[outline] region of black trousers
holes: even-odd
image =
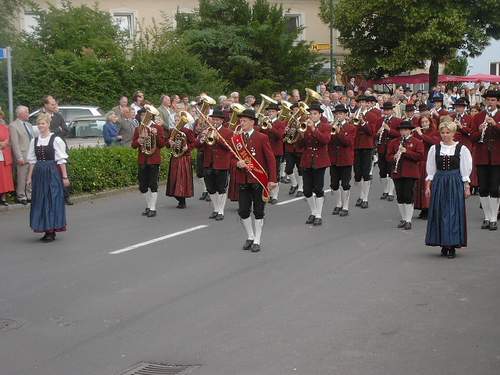
[[[500,182],[500,165],[478,165],[477,169],[479,188],[479,196],[484,197],[490,196],[495,198],[499,198]]]
[[[239,186],[239,198],[238,202],[239,204],[238,213],[241,219],[246,219],[250,216],[253,206],[253,211],[255,219],[264,219],[264,210],[265,204],[262,198],[263,187],[259,184],[243,184]]]
[[[196,156],[196,169],[195,167],[196,176],[199,178],[203,178],[204,176],[204,169],[203,165],[204,157],[204,152],[199,150],[198,149]]]
[[[297,166],[299,176],[302,176],[302,171],[300,167],[301,154],[295,153],[286,152],[284,155],[285,161],[286,162],[285,171],[286,174],[289,175],[293,174],[294,167]]]
[[[318,197],[324,197],[324,177],[326,168],[321,168],[317,169],[311,168],[305,168],[303,171],[303,184],[304,182],[303,190],[304,196],[307,198],[311,197],[313,193]]]
[[[279,155],[275,155],[276,165],[276,181],[280,182],[279,181],[280,177],[281,161],[282,163],[283,156]]]
[[[386,153],[378,153],[378,162],[379,174],[380,178],[386,178],[391,176],[391,167],[392,163],[388,162],[386,159]]]
[[[360,182],[362,180],[367,181],[371,180],[370,172],[372,165],[372,161],[373,149],[356,149],[355,152],[354,176],[356,182]]]
[[[414,203],[414,189],[417,179],[411,178],[398,178],[394,180],[395,187],[397,198],[397,202],[400,204],[410,204]]]
[[[143,164],[139,165],[138,172],[139,189],[141,193],[146,193],[149,189],[153,192],[157,192],[158,190],[159,170],[160,164]]]
[[[352,166],[338,166],[332,165],[330,168],[330,178],[331,182],[330,187],[334,190],[338,190],[341,184],[344,191],[350,190],[351,187],[350,182],[352,174]]]
[[[209,194],[213,194],[217,193],[222,194],[226,193],[228,185],[228,176],[229,170],[218,170],[211,168],[206,168],[204,171],[204,178],[206,187]]]

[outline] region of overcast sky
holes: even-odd
[[[481,56],[469,60],[470,74],[478,74],[476,73],[490,74],[490,70],[489,65],[492,62],[500,62],[500,40],[494,41],[486,48]]]

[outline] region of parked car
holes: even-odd
[[[105,117],[101,116],[97,117],[90,117],[79,117],[73,120],[68,126],[69,132],[67,139],[67,142],[70,148],[84,146],[84,147],[104,145],[103,132],[103,127],[106,122]]]
[[[59,108],[59,112],[63,117],[68,126],[75,118],[84,117],[100,117],[105,116],[103,112],[99,107],[95,106],[91,106],[65,105],[61,105]],[[29,121],[31,123],[34,125],[36,124],[36,118],[39,113],[41,109],[38,110],[30,114]]]

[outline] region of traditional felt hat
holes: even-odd
[[[464,106],[464,107],[468,106],[468,102],[463,98],[458,98],[460,99],[457,99],[453,105],[454,107],[459,106]]]
[[[219,108],[215,108],[210,116],[211,117],[220,118],[225,119],[225,115],[223,111]]]
[[[425,104],[420,104],[418,108],[419,112],[424,112],[429,110],[429,107]]]
[[[394,107],[393,103],[389,101],[388,101],[384,103],[382,107],[383,110],[392,110]]]
[[[500,90],[488,90],[483,94],[483,98],[495,98],[500,99]]]
[[[257,119],[255,110],[251,109],[246,109],[237,115],[239,116],[237,117],[244,117],[249,118],[255,120]]]
[[[322,108],[320,103],[316,101],[317,102],[314,102],[310,105],[308,110],[309,112],[313,110],[317,111],[321,113],[323,113],[324,112]]]
[[[362,94],[360,96],[359,94],[356,98],[356,101],[367,101],[367,96],[366,96]]]
[[[397,127],[398,131],[400,129],[413,129],[414,127],[411,121],[405,120],[406,121],[402,121]]]
[[[377,98],[375,96],[371,95],[366,97],[366,101],[371,102],[377,102]]]
[[[280,108],[278,104],[272,103],[271,103],[267,106],[267,110],[274,110],[279,111]]]
[[[416,109],[414,105],[410,104],[407,104],[405,107],[405,112],[408,112],[415,111],[415,109]],[[427,107],[424,105],[423,105],[423,106]]]
[[[335,113],[342,112],[347,113],[348,111],[346,107],[342,104],[337,104],[339,105],[336,105],[333,112]]]
[[[431,100],[433,102],[443,102],[444,98],[443,95],[439,94],[435,95],[434,95]]]

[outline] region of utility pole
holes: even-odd
[[[7,69],[8,91],[8,97],[9,115],[9,119],[12,123],[14,114],[13,103],[13,96],[12,73],[12,50],[10,46],[5,48],[0,48],[0,60],[7,59]]]
[[[330,0],[330,21],[329,25],[330,29],[330,91],[332,91],[334,86],[336,85],[334,71],[335,67],[335,63],[333,55],[334,42],[333,33],[333,0]]]

